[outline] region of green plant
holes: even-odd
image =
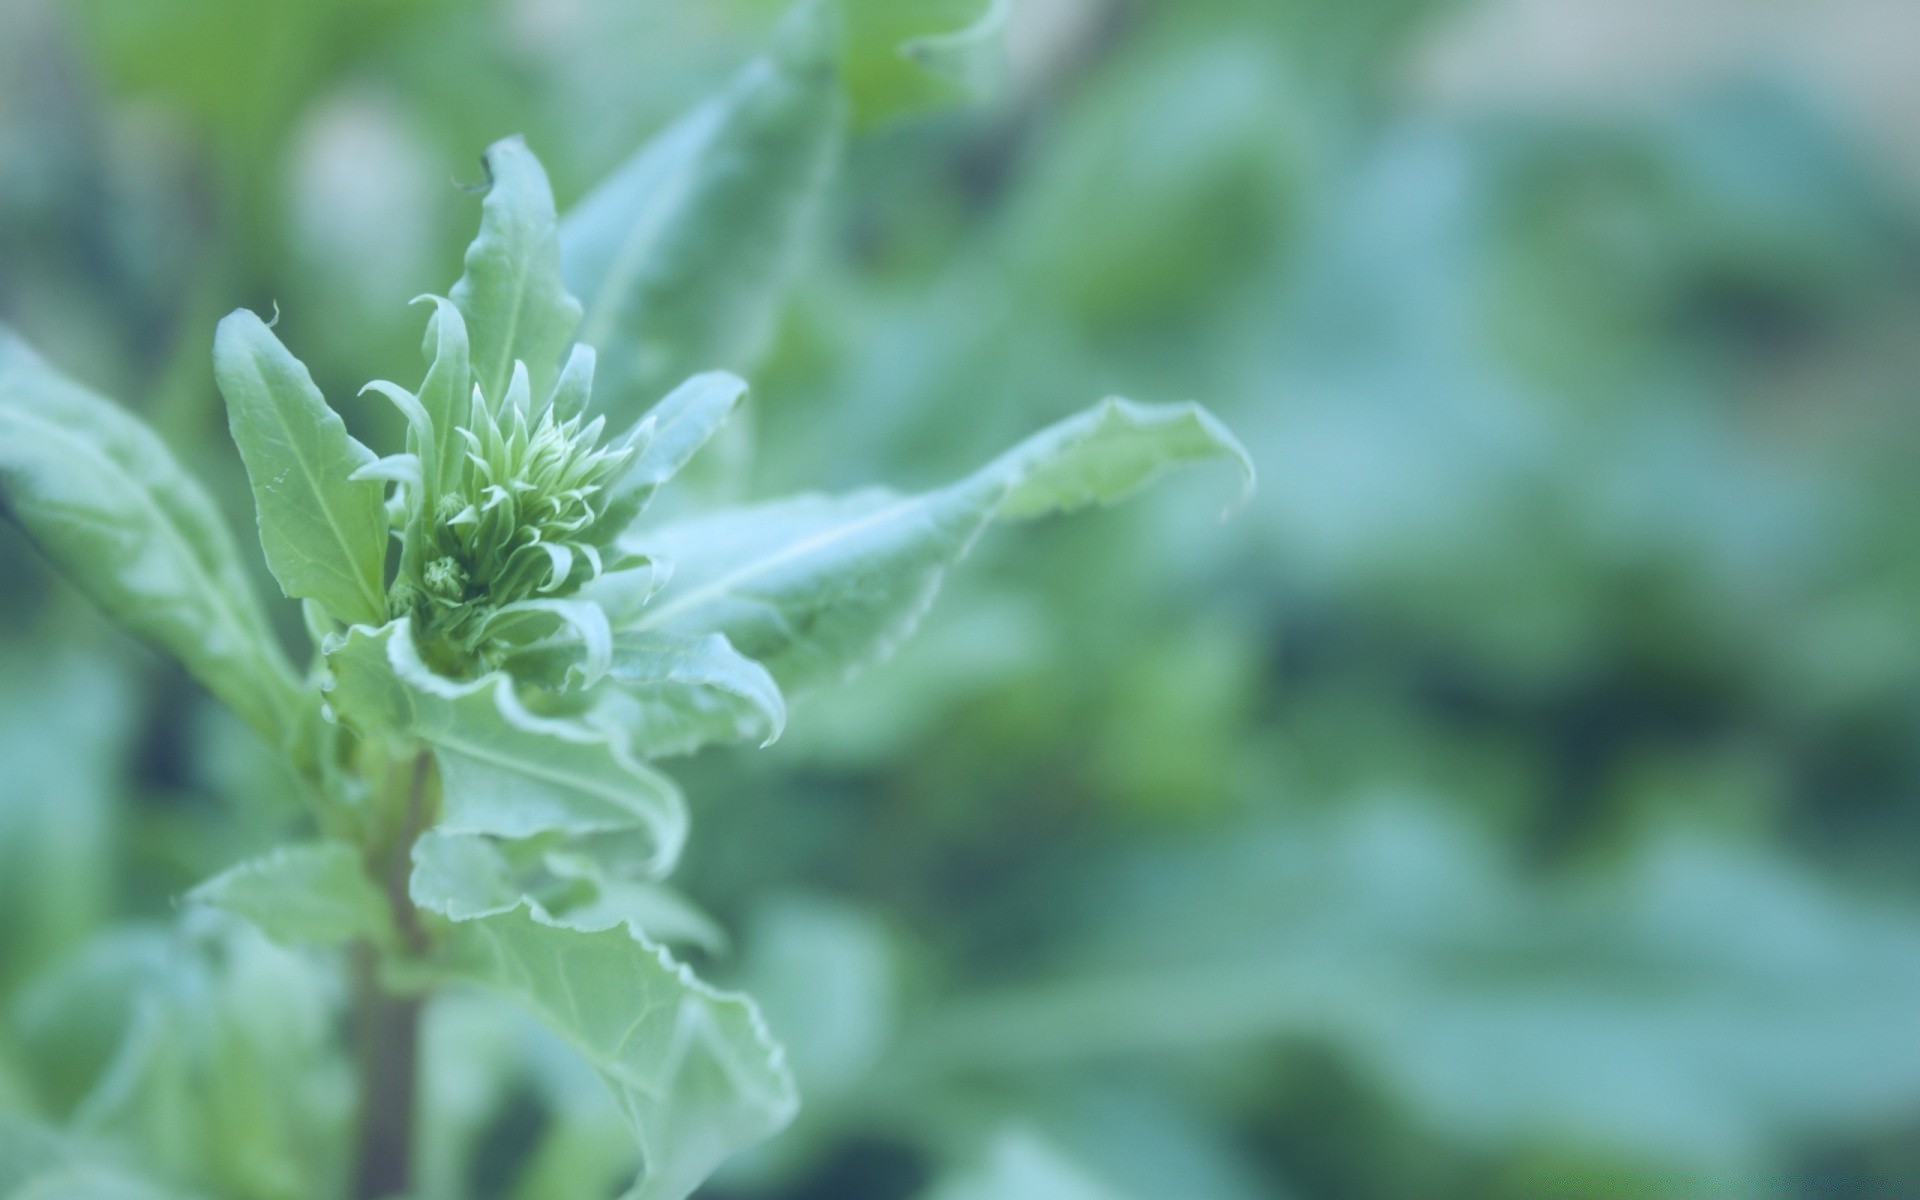
[[[15,336],[0,331],[0,478],[9,515],[73,582],[124,626],[173,656],[287,759],[314,834],[231,868],[192,892],[196,905],[238,915],[284,946],[318,947],[315,970],[349,996],[356,1093],[350,1161],[289,1182],[258,1166],[233,1116],[160,1139],[174,1158],[161,1177],[243,1195],[315,1195],[328,1169],[347,1172],[357,1196],[401,1194],[412,1185],[423,998],[451,983],[479,985],[523,1006],[597,1069],[631,1125],[642,1160],[635,1197],[688,1196],[727,1154],[780,1130],[800,1104],[783,1056],[749,999],[702,983],[664,945],[687,903],[664,886],[690,826],[681,791],[650,763],[718,742],[775,740],[786,722],[785,695],[843,681],[906,638],[953,565],[994,519],[1021,520],[1120,499],[1176,463],[1226,456],[1253,472],[1237,441],[1204,410],[1109,401],[1050,427],[949,486],[910,496],[873,488],[650,519],[649,502],[730,417],[747,386],[728,372],[696,373],[642,413],[644,398],[691,359],[733,360],[759,332],[779,253],[804,217],[806,184],[830,149],[834,117],[814,46],[790,31],[785,52],[718,103],[638,159],[562,224],[538,160],[517,138],[490,147],[481,228],[447,297],[432,297],[420,385],[369,383],[405,415],[405,449],[379,457],[354,438],[268,322],[241,310],[219,323],[214,369],[252,490],[267,569],[303,613],[313,652],[304,672],[291,663],[210,495],[141,421],[58,373]],[[22,1131],[8,1144],[24,1179],[76,1152],[53,1133]],[[703,149],[724,138],[764,153],[754,179],[715,168]],[[323,1036],[311,1056],[316,1080],[339,1066]],[[313,1131],[262,1127],[259,1137],[299,1140]]]

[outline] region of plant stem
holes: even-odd
[[[423,998],[393,995],[380,985],[377,952],[364,945],[354,954],[355,1048],[361,1089],[358,1165],[354,1193],[357,1200],[379,1200],[407,1193],[411,1186],[413,1130],[417,1088],[419,1024]]]
[[[408,1193],[412,1183],[412,1157],[419,1068],[419,1029],[424,1000],[418,993],[396,994],[387,988],[381,976],[381,950],[364,942],[353,950],[353,1033],[360,1088],[359,1121],[359,1153],[354,1191],[355,1200],[379,1200]],[[422,751],[405,763],[397,763],[389,779],[406,781],[388,793],[395,796],[392,831],[370,855],[370,868],[382,883],[408,953],[420,954],[428,942],[406,891],[411,847],[428,820],[428,789],[431,778],[431,759]]]

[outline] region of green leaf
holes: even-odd
[[[215,376],[227,404],[230,427],[251,481],[265,557],[284,593],[294,599],[314,599],[342,623],[378,623],[387,616],[383,576],[388,538],[384,486],[375,479],[352,479],[355,472],[375,461],[371,452],[349,436],[340,417],[330,409],[305,368],[254,313],[240,309],[224,318],[217,329],[214,350]]]
[[[302,688],[275,639],[241,562],[234,541],[208,494],[181,467],[161,439],[143,422],[57,373],[8,331],[0,327],[0,489],[9,515],[82,591],[123,626],[179,658],[202,683],[278,746],[302,744],[315,704]]]
[[[615,423],[635,417],[648,400],[698,370],[749,370],[765,346],[800,248],[812,227],[842,137],[845,109],[834,59],[834,16],[826,4],[802,4],[791,14],[771,52],[745,66],[722,93],[661,132],[565,216],[560,232],[562,267],[568,285],[587,302],[579,339],[597,348],[600,405]]]
[[[324,841],[280,847],[261,857],[240,863],[189,891],[187,899],[220,908],[250,921],[271,939],[284,945],[340,944],[363,938],[388,946],[396,941],[390,906],[366,872],[359,852],[344,842]]]
[[[500,993],[529,1010],[584,1057],[610,1086],[640,1145],[643,1167],[630,1195],[634,1200],[681,1200],[692,1193],[725,1157],[782,1129],[798,1111],[798,1098],[781,1051],[749,999],[712,988],[631,927],[592,931],[568,928],[529,902],[510,910],[453,925],[451,939],[459,973]]]
[[[709,743],[750,740],[769,745],[783,730],[787,713],[778,687],[764,666],[738,653],[722,634],[686,635],[629,631],[615,636],[610,680],[617,686],[603,688],[589,718],[604,727],[617,729],[630,753],[642,759],[690,753]]]
[[[687,829],[684,801],[671,781],[632,759],[607,733],[574,719],[536,715],[524,706],[504,672],[461,683],[436,675],[418,659],[406,618],[379,629],[355,628],[326,654],[333,679],[327,696],[338,714],[357,728],[382,735],[414,738],[431,746],[440,771],[443,802],[437,832],[523,839],[541,834],[642,836],[648,846],[647,869],[663,874],[677,857]]]
[[[706,372],[685,381],[650,410],[629,436],[640,451],[613,488],[613,493],[602,518],[617,529],[639,516],[659,488],[681,470],[729,418],[748,388],[744,380],[727,372]]]
[[[1212,416],[1196,405],[1142,406],[1115,398],[1039,432],[972,476],[944,489],[909,498],[876,489],[837,497],[804,496],[694,519],[631,537],[630,548],[670,563],[674,573],[656,601],[642,609],[611,612],[617,624],[636,631],[723,632],[741,653],[764,664],[782,689],[790,692],[847,677],[886,654],[911,632],[937,592],[945,573],[996,515],[1018,519],[1118,500],[1178,463],[1225,457],[1238,463],[1250,489],[1254,472],[1243,448]]]
[[[587,853],[576,852],[552,837],[539,837],[514,841],[429,830],[415,842],[410,890],[415,904],[459,922],[511,911],[525,900],[533,900],[560,925],[589,932],[632,924],[651,939],[668,944],[692,944],[717,954],[725,951],[727,936],[714,920],[664,884],[621,878],[618,865],[610,872],[602,846],[590,846]]]
[[[427,478],[436,490],[444,490],[444,481],[453,478],[467,447],[453,430],[467,421],[473,378],[469,358],[468,331],[460,309],[450,301],[437,297],[427,297],[435,306],[423,348],[430,365],[416,397],[432,423],[435,439],[433,468]],[[418,451],[425,458],[426,450]]]
[[[491,186],[484,201],[480,232],[466,252],[464,274],[451,291],[451,299],[463,315],[470,343],[473,379],[490,406],[497,409],[503,402],[516,360],[526,363],[533,397],[548,397],[561,365],[561,359],[580,324],[581,308],[561,280],[554,202],[545,171],[521,138],[513,136],[490,145],[483,159]],[[441,334],[450,332],[442,321]]]

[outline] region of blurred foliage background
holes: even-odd
[[[943,81],[897,51],[978,18],[980,0],[845,0],[845,73],[855,125],[740,429],[699,466],[710,496],[939,481],[1100,394],[1207,402],[1249,442],[1263,479],[1252,507],[1222,524],[1223,480],[1201,476],[1128,508],[990,538],[897,658],[845,691],[804,700],[781,744],[679,764],[697,815],[683,885],[714,917],[702,969],[754,992],[790,1049],[808,1103],[798,1126],[709,1185],[712,1200],[1920,1195],[1920,205],[1920,14],[1897,0],[1015,0],[998,68]],[[769,0],[0,0],[0,314],[65,369],[150,417],[251,528],[208,361],[213,321],[239,303],[267,311],[367,441],[396,437],[353,387],[414,370],[414,296],[454,278],[484,144],[522,131],[547,163],[563,207],[764,44],[780,8]],[[296,957],[176,918],[172,898],[299,820],[268,756],[173,669],[109,630],[0,527],[0,1106],[34,1106],[167,1154],[255,1122],[258,1148],[220,1167],[233,1197],[329,1196],[340,1185],[310,1148],[350,1102],[324,1051],[332,1009]],[[514,1016],[457,996],[431,1016],[425,1197],[610,1196],[633,1151],[592,1078]],[[118,1037],[178,1043],[185,1087],[97,1087]],[[256,1103],[298,1067],[299,1095]],[[34,1094],[48,1060],[68,1091]]]

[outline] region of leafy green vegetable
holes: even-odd
[[[127,628],[180,658],[201,682],[278,745],[299,741],[312,709],[269,629],[229,532],[205,491],[182,469],[162,441],[138,419],[58,374],[11,333],[0,327],[0,480],[9,514],[87,595]]]
[[[255,314],[240,309],[220,322],[214,348],[216,378],[226,399],[232,433],[251,480],[265,558],[288,598],[316,600],[343,623],[380,623],[387,613],[383,577],[387,540],[387,518],[381,482],[356,474],[376,460],[374,454],[349,436],[341,419],[329,408],[304,367]]]

